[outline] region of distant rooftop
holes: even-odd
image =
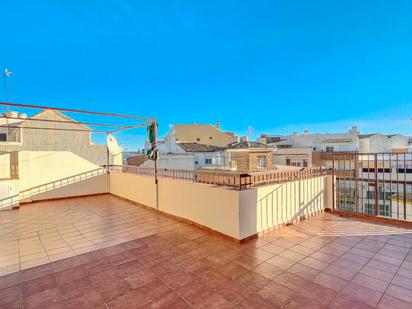
[[[187,152],[210,152],[221,151],[225,149],[226,148],[212,145],[201,144],[197,143],[193,143],[179,142],[181,143],[177,143],[177,145]]]
[[[258,142],[247,141],[243,141],[243,142],[234,143],[230,144],[228,148],[231,149],[264,149],[271,148],[266,144]]]

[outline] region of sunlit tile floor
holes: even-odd
[[[170,224],[170,220],[165,219],[138,207],[133,207],[128,203],[109,195],[68,199],[46,202],[41,202],[29,205],[23,206],[18,210],[0,212],[0,275],[29,268],[109,246],[153,234],[153,231],[164,224]]]
[[[59,259],[54,251],[62,241],[70,250],[73,256],[6,275],[0,276],[0,308],[187,308],[399,308],[412,308],[412,230],[348,220],[326,214],[274,232],[240,245],[177,221],[107,195],[34,204],[6,214],[0,212],[0,220],[2,245],[9,242],[8,249],[0,252],[13,252],[25,269],[20,248],[38,247],[39,241],[48,260]],[[20,240],[36,238],[28,247]],[[13,251],[13,239],[18,252]],[[86,243],[78,247],[74,243]]]

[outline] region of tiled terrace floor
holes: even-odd
[[[35,232],[42,243],[42,230],[56,229],[61,237],[76,255],[62,260],[27,269],[0,277],[0,308],[187,308],[368,308],[372,307],[389,308],[412,308],[412,230],[377,225],[325,215],[271,233],[253,241],[240,245],[213,235],[186,224],[159,215],[110,196],[84,198],[30,205],[13,215],[0,213],[1,238]],[[62,226],[83,226],[82,219],[92,227],[102,226],[113,227],[106,233],[101,228],[99,242],[85,236],[92,244],[88,246],[93,251],[86,253],[78,252],[67,243],[60,231]],[[5,221],[19,222],[15,229],[5,229],[3,225]],[[118,238],[122,243],[98,250]],[[37,213],[48,214],[48,219],[40,217]],[[27,231],[23,223],[32,225]],[[80,216],[88,212],[87,219]],[[31,214],[33,222],[27,219]],[[139,239],[130,240],[131,236]]]

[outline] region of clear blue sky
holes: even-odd
[[[166,133],[170,124],[181,123],[213,123],[217,118],[221,121],[223,129],[245,134],[248,126],[252,126],[256,135],[260,133],[286,133],[307,128],[312,131],[325,132],[344,131],[352,124],[359,125],[362,132],[382,131],[412,134],[409,119],[412,115],[412,1],[358,1],[274,1],[224,1],[155,1],[96,0],[28,1],[0,1],[1,30],[0,66],[9,68],[14,73],[10,79],[10,99],[16,102],[125,113],[158,117],[161,135]],[[140,130],[135,140],[141,142],[144,131]]]

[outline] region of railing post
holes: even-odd
[[[374,178],[375,196],[375,211],[374,209],[375,216],[378,216],[379,199],[378,192],[378,168],[377,155],[375,152],[374,159]]]

